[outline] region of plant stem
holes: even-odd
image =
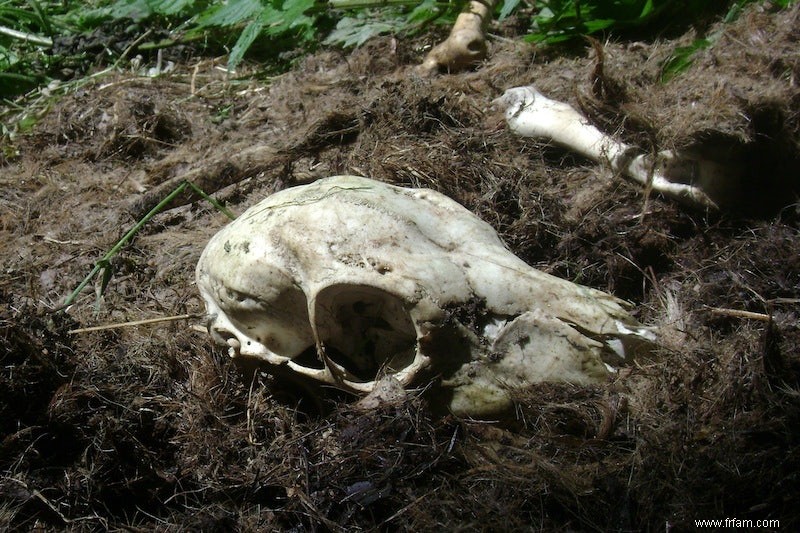
[[[42,47],[51,48],[53,45],[53,41],[49,38],[19,31],[4,26],[0,26],[0,33],[16,39],[25,41]]]
[[[196,33],[198,34],[186,35],[176,39],[166,39],[156,42],[151,42],[143,43],[136,48],[141,51],[145,51],[156,50],[194,42],[204,39],[206,35],[202,33]]]
[[[105,267],[109,260],[115,256],[121,249],[143,226],[148,221],[187,187],[188,182],[183,182],[158,204],[152,209],[132,228],[105,254],[101,260],[97,262],[92,270],[72,293],[65,302],[59,309],[60,310],[70,306],[75,299],[79,294],[101,269]]]
[[[217,201],[208,195],[198,187],[189,181],[184,181],[179,185],[144,216],[95,264],[92,270],[66,300],[56,311],[64,310],[71,305],[80,293],[88,284],[102,269],[107,267],[109,262],[122,248],[151,218],[157,214],[188,187],[208,201],[217,209],[223,213],[231,219],[235,219],[235,215]]]
[[[214,206],[218,210],[224,214],[233,221],[236,217],[233,213],[221,204],[218,201],[207,194],[201,189],[193,183],[189,181],[184,182],[194,191]]]

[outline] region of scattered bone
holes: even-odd
[[[623,174],[638,183],[669,197],[695,207],[718,210],[718,204],[714,198],[722,197],[727,168],[719,163],[706,159],[694,157],[668,150],[661,151],[654,156],[640,153],[638,149],[618,141],[593,126],[588,119],[569,104],[547,98],[532,86],[511,88],[492,104],[505,111],[505,117],[510,129],[516,134],[526,137],[549,139],[585,157],[609,165],[612,170]]]
[[[418,68],[420,73],[427,75],[442,71],[447,72],[454,72],[471,67],[485,58],[487,53],[486,30],[497,0],[471,0],[464,12],[459,14],[447,39],[433,48],[427,55],[423,62]]]
[[[408,395],[402,385],[392,374],[385,376],[375,383],[373,390],[355,404],[355,408],[366,411],[373,411],[385,406],[392,406],[402,403]]]
[[[610,364],[629,358],[650,335],[627,312],[625,303],[608,294],[536,271],[511,253],[490,226],[452,200],[432,190],[400,188],[361,177],[338,176],[278,192],[252,207],[210,240],[197,265],[197,284],[207,306],[210,334],[236,358],[250,358],[350,392],[373,393],[380,377],[388,374],[404,387],[440,378],[442,387],[450,391],[448,408],[458,415],[491,416],[510,407],[513,391],[544,381],[564,381],[578,384],[601,383],[614,372]]]

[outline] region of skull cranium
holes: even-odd
[[[605,361],[624,353],[643,334],[621,301],[605,293],[556,278],[532,268],[511,253],[490,226],[447,197],[431,190],[400,188],[357,176],[336,176],[276,193],[254,206],[212,238],[197,265],[197,282],[210,318],[209,330],[217,341],[227,344],[232,357],[252,358],[314,380],[354,392],[370,392],[382,375],[391,374],[405,387],[437,375],[443,388],[450,392],[449,409],[460,415],[488,416],[510,406],[512,389],[552,380],[582,384],[603,381],[611,370]]]

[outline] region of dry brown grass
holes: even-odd
[[[800,523],[796,505],[800,456],[800,326],[800,221],[797,204],[798,116],[797,6],[780,16],[752,9],[678,81],[659,85],[655,64],[675,42],[606,43],[603,76],[624,86],[624,102],[591,91],[596,51],[561,57],[512,45],[496,45],[491,62],[477,71],[425,81],[405,74],[416,60],[411,45],[378,38],[348,56],[324,51],[269,84],[231,85],[205,61],[157,80],[118,78],[87,87],[61,101],[30,135],[17,140],[20,157],[0,168],[0,525],[6,529],[179,531],[214,530],[611,530],[688,529],[696,518],[776,518],[787,531]],[[513,251],[540,269],[629,298],[640,319],[661,329],[663,347],[600,388],[550,384],[522,394],[510,419],[494,424],[433,415],[428,394],[411,394],[405,402],[370,412],[354,410],[349,396],[300,387],[290,381],[235,367],[209,337],[180,322],[70,335],[81,326],[203,311],[193,283],[193,270],[205,241],[227,221],[223,215],[189,198],[156,217],[113,262],[114,276],[96,314],[89,290],[68,313],[50,313],[133,222],[146,204],[187,175],[196,176],[238,213],[274,190],[323,176],[354,172],[397,184],[433,187],[458,200],[496,227]],[[503,88],[533,82],[552,97],[583,102],[588,113],[630,140],[650,140],[664,148],[695,142],[712,130],[758,153],[782,157],[779,165],[763,166],[759,155],[748,164],[753,181],[783,186],[779,204],[757,202],[750,215],[689,213],[655,196],[645,201],[638,190],[557,149],[511,137],[487,105]],[[744,311],[771,317],[766,322],[710,308]]]

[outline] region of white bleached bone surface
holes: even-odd
[[[487,416],[509,407],[513,389],[551,380],[584,384],[604,381],[611,370],[607,363],[637,344],[643,334],[621,301],[608,294],[556,278],[531,268],[507,249],[491,227],[452,200],[432,190],[402,188],[355,176],[336,176],[276,193],[254,206],[214,236],[205,248],[197,267],[197,283],[207,307],[210,331],[217,341],[228,345],[231,357],[249,357],[323,383],[356,392],[371,392],[382,375],[390,374],[405,387],[439,377],[452,411],[460,415]]]
[[[454,72],[473,66],[485,58],[487,53],[486,30],[492,16],[492,12],[498,0],[471,0],[465,7],[464,11],[459,14],[447,39],[433,48],[426,56],[423,62],[418,69],[420,73],[428,75],[441,71]]]
[[[729,169],[713,161],[665,150],[653,156],[640,153],[638,149],[618,141],[591,125],[588,119],[568,104],[548,98],[532,86],[511,88],[493,102],[494,106],[504,110],[507,123],[512,132],[525,137],[549,139],[592,160],[608,164],[614,171],[622,173],[642,185],[649,186],[666,196],[697,207],[715,209],[719,208],[714,198],[722,198],[727,194],[725,190],[725,176]]]

